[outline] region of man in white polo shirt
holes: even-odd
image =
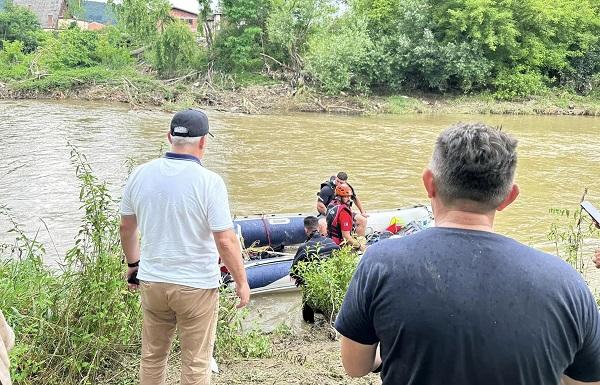
[[[176,327],[180,338],[182,356],[181,385],[210,384],[210,366],[216,330],[218,309],[218,291],[220,275],[218,264],[219,256],[235,280],[240,309],[249,302],[249,289],[243,264],[239,242],[233,230],[226,187],[220,176],[202,166],[200,161],[206,149],[209,126],[207,116],[201,111],[189,109],[174,114],[168,136],[172,149],[163,157],[137,167],[130,176],[125,187],[121,204],[121,243],[129,266],[127,276],[130,288],[140,287],[143,313],[142,356],[140,370],[141,385],[164,385],[167,359]]]

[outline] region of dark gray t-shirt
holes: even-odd
[[[576,380],[588,382],[600,380],[600,325],[598,308],[584,280],[571,266],[554,256],[540,252],[500,235],[487,232],[446,228],[432,228],[406,237],[382,241],[370,247],[363,257],[352,280],[335,325],[342,335],[361,344],[374,344],[380,341],[383,363],[381,375],[384,385],[421,385],[456,384],[467,385],[557,385],[563,373]]]

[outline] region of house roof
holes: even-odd
[[[199,8],[199,4],[197,0],[170,0],[170,1],[172,8],[174,8],[190,13],[197,15],[198,15],[200,10]]]
[[[55,28],[57,24],[51,25],[48,24],[48,16],[51,16],[56,24],[63,8],[65,4],[65,0],[15,0],[12,2],[16,5],[24,6],[32,10],[37,16],[40,23],[43,28]]]

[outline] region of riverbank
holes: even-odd
[[[329,339],[327,328],[321,325],[294,332],[289,332],[284,335],[278,334],[272,336],[272,354],[270,358],[232,358],[225,360],[219,360],[219,373],[213,375],[213,385],[253,384],[290,385],[316,384],[325,385],[378,385],[382,383],[378,374],[371,374],[362,378],[352,378],[346,375],[341,364],[339,342]],[[119,383],[136,383],[139,357],[132,357],[126,365],[127,369],[116,375],[98,382],[102,385],[111,385]],[[179,385],[181,357],[178,351],[170,356],[166,385]]]
[[[157,109],[172,111],[192,105],[226,112],[252,114],[271,114],[295,112],[316,112],[354,114],[376,114],[380,113],[401,114],[413,113],[436,114],[488,114],[600,116],[600,97],[575,95],[562,90],[549,91],[544,95],[532,96],[524,101],[500,101],[485,93],[469,95],[450,95],[411,93],[404,95],[381,96],[373,95],[366,96],[346,95],[331,96],[322,94],[309,87],[293,87],[289,84],[262,77],[239,80],[222,76],[218,81],[213,78],[182,77],[173,79],[159,80],[153,77],[140,75],[124,76],[117,79],[101,76],[88,78],[71,74],[58,79],[41,79],[24,82],[0,83],[0,99],[63,99],[120,102],[128,104],[134,109]]]

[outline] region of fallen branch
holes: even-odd
[[[194,76],[198,75],[198,73],[197,71],[193,71],[186,75],[180,77],[164,80],[163,82],[170,85],[174,84],[178,82]]]
[[[294,69],[287,65],[268,55],[263,53],[260,53],[260,55],[273,61],[283,67],[293,72],[297,72]]]

